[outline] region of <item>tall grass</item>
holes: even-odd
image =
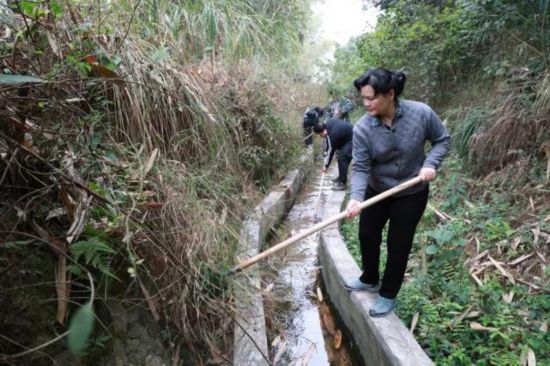
[[[453,131],[453,144],[461,158],[467,159],[469,154],[469,143],[470,139],[474,134],[485,122],[489,113],[486,107],[478,107],[476,108],[467,108],[469,109],[460,108],[449,110],[445,114],[447,118],[456,121]]]
[[[17,118],[24,112],[40,129],[32,132],[34,152],[52,164],[62,168],[64,151],[73,151],[83,184],[103,199],[92,201],[82,236],[99,236],[117,251],[110,262],[114,272],[128,288],[134,299],[141,297],[151,311],[170,324],[170,342],[186,345],[200,359],[227,347],[231,297],[219,275],[233,264],[241,218],[270,184],[281,176],[283,169],[291,165],[302,144],[298,128],[301,115],[289,123],[288,118],[299,115],[303,107],[295,102],[308,96],[305,85],[297,93],[288,87],[292,79],[279,69],[263,69],[260,61],[294,59],[306,3],[298,0],[255,2],[197,1],[179,5],[163,0],[130,3],[120,2],[109,3],[88,13],[84,4],[64,3],[65,10],[71,9],[75,20],[47,30],[37,27],[33,38],[45,44],[58,44],[61,60],[47,48],[30,58],[28,45],[34,40],[26,39],[17,45],[11,72],[47,77],[50,83],[34,85],[31,102],[18,96],[19,86],[1,88],[2,118]],[[21,203],[40,225],[47,225],[46,214],[60,205],[60,187],[34,175],[55,175],[59,173],[34,159],[27,159],[10,139],[1,139],[2,149],[16,164],[2,158],[0,165],[8,174],[1,179],[0,184],[10,188],[2,193],[3,200]],[[2,207],[2,230],[26,231],[13,205]],[[62,220],[54,229],[61,238],[71,223]],[[34,191],[23,190],[16,181],[32,181]],[[15,129],[2,127],[2,132],[15,139],[19,138]],[[160,151],[157,160],[151,160],[156,148]],[[121,295],[103,289],[108,297]],[[9,240],[21,239],[14,232]]]
[[[281,1],[269,0],[259,2],[255,1],[239,0],[230,2],[217,0],[200,0],[183,4],[179,4],[165,0],[147,0],[133,3],[120,2],[112,3],[109,8],[110,13],[127,15],[132,12],[134,7],[139,6],[138,15],[135,22],[130,25],[134,34],[144,35],[146,40],[160,47],[169,47],[173,57],[184,63],[196,62],[216,56],[221,56],[227,61],[242,61],[260,55],[267,60],[292,57],[296,52],[307,27],[304,21],[308,6],[308,1],[289,0]],[[124,29],[125,25],[113,16],[107,19],[118,29]]]

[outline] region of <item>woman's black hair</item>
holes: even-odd
[[[360,92],[363,87],[367,85],[371,86],[374,89],[375,95],[382,94],[387,94],[392,88],[394,91],[396,99],[402,92],[406,81],[406,77],[404,73],[399,71],[395,72],[379,67],[377,68],[371,68],[355,80],[354,83],[355,88]]]

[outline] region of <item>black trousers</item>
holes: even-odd
[[[379,272],[380,250],[383,229],[389,219],[387,242],[387,260],[379,294],[384,297],[393,299],[397,296],[402,284],[417,225],[426,207],[430,189],[427,186],[424,190],[410,195],[398,197],[390,197],[364,209],[360,214],[359,237],[361,248],[363,272],[360,278],[363,283],[376,284],[379,280]],[[377,194],[369,185],[365,200]]]
[[[338,180],[344,184],[346,184],[347,183],[349,166],[352,160],[352,156],[346,155],[348,154],[343,153],[339,150],[337,150],[336,153],[338,165],[338,169],[339,175]]]
[[[313,143],[313,127],[304,127],[304,142],[307,147]]]

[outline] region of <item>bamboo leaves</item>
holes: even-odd
[[[88,302],[77,311],[71,320],[70,327],[70,332],[68,336],[67,342],[69,350],[74,354],[81,354],[85,349],[88,343],[89,338],[94,328],[94,315],[92,303]]]
[[[42,79],[33,76],[21,75],[10,75],[0,74],[0,85],[4,84],[11,85],[21,84],[28,83],[43,83],[46,82]]]

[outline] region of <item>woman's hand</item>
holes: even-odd
[[[360,209],[359,208],[360,202],[352,199],[353,200],[350,200],[347,206],[347,218],[352,218],[356,216],[360,213]]]
[[[327,169],[326,167],[323,167],[321,170],[322,173],[326,173]]]
[[[423,182],[428,182],[434,179],[436,175],[436,173],[435,169],[427,167],[425,167],[421,169],[418,175],[418,177],[420,177]]]

